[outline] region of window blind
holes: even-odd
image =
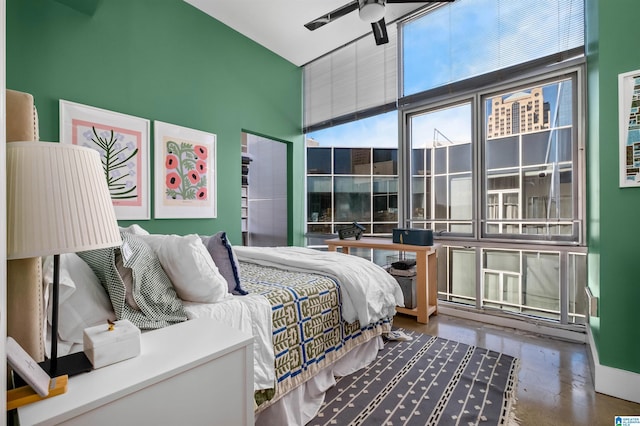
[[[362,116],[363,112],[376,110],[380,112],[395,108],[397,97],[397,25],[389,25],[387,28],[389,43],[377,46],[371,34],[322,57],[304,66],[303,74],[304,82],[304,122],[305,132],[331,126],[339,122],[341,118]]]
[[[541,58],[555,59],[555,54],[571,51],[584,46],[584,0],[455,0],[457,1],[401,24],[403,72],[403,95],[407,96],[526,63],[535,62]]]

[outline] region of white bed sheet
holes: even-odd
[[[343,301],[342,312],[343,319],[349,323],[358,320],[363,325],[372,323],[384,318],[392,317],[396,314],[395,306],[404,306],[404,297],[401,289],[396,280],[381,267],[366,259],[337,252],[325,252],[304,247],[250,247],[240,246],[233,249],[240,261],[250,262],[287,270],[317,273],[327,275],[339,281]]]
[[[217,303],[203,303],[183,302],[188,319],[203,318],[211,318],[236,329],[254,336],[254,390],[274,388],[275,378],[275,357],[273,347],[271,305],[264,295],[250,294],[245,296],[229,296]]]

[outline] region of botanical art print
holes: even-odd
[[[620,136],[620,187],[635,187],[640,186],[640,70],[635,71],[619,75],[619,108],[620,124],[619,128]]]
[[[61,100],[60,104],[61,116],[61,142],[90,148],[99,152],[105,176],[118,220],[139,219],[149,219],[148,186],[148,156],[149,146],[148,135],[149,121],[135,117]]]
[[[208,196],[207,183],[207,165],[206,160],[208,156],[208,147],[201,145],[197,145],[186,142],[180,142],[170,139],[166,141],[165,165],[166,173],[165,183],[166,185],[166,200],[207,200]]]
[[[155,120],[154,124],[155,140],[155,179],[156,183],[155,218],[216,218],[215,185],[215,146],[216,136],[209,133],[161,122]]]

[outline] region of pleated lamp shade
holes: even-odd
[[[45,142],[9,142],[7,148],[7,259],[17,259],[75,252],[121,245],[120,234],[99,153],[91,149],[68,144]]]

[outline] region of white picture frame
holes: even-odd
[[[60,143],[67,143],[92,148],[100,153],[117,220],[150,220],[150,200],[149,179],[150,145],[149,139],[150,121],[146,119],[60,99],[59,103],[60,109]]]
[[[636,187],[640,187],[640,70],[637,70],[619,74],[618,78],[619,100],[619,149],[620,155],[619,170],[620,176],[619,185],[621,188]]]
[[[211,133],[167,123],[155,120],[154,125],[154,217],[158,219],[211,218],[217,218],[217,170],[216,135]]]

